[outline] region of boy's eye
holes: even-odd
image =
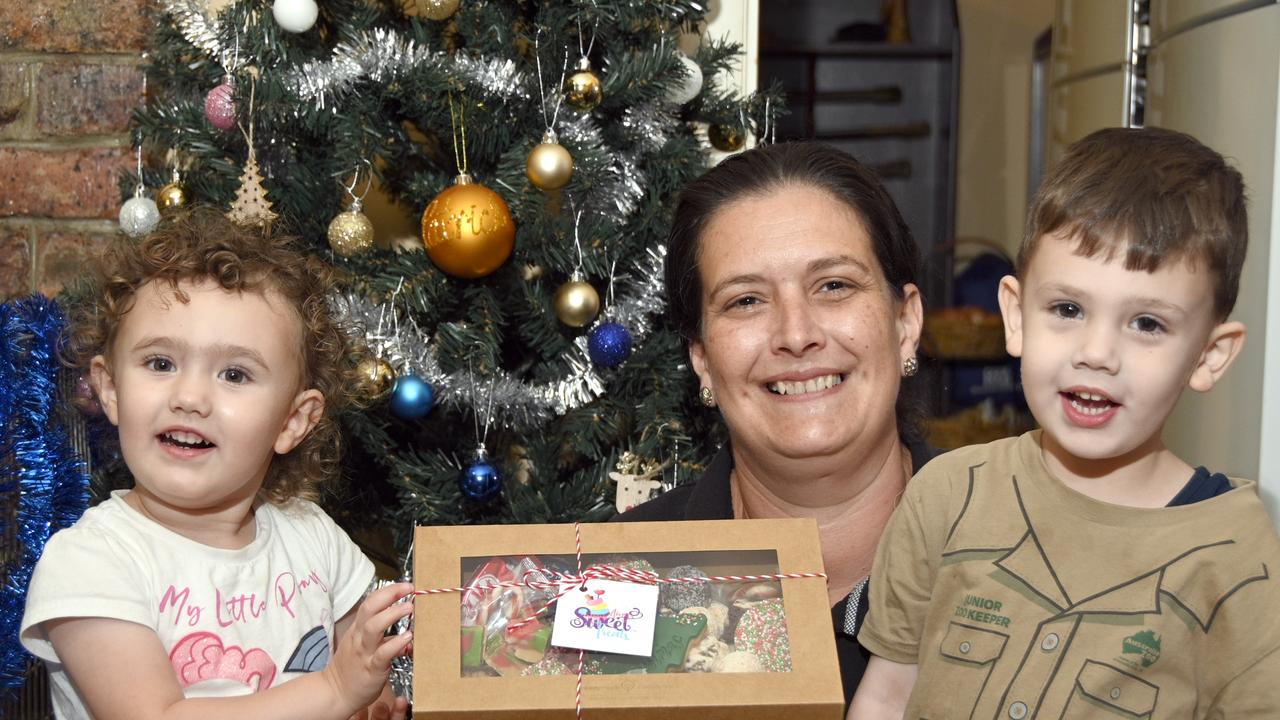
[[[1134,328],[1143,333],[1149,333],[1154,334],[1164,330],[1163,324],[1155,318],[1150,316],[1140,316],[1134,319],[1133,324]]]
[[[760,300],[758,297],[749,295],[747,296],[739,297],[730,302],[730,307],[732,308],[753,306],[759,304]]]
[[[162,357],[151,357],[144,360],[144,366],[150,370],[157,372],[169,372],[174,369],[174,365],[169,359]]]
[[[1059,302],[1051,306],[1050,311],[1058,317],[1066,319],[1072,319],[1077,318],[1082,314],[1082,310],[1077,304],[1070,302]]]
[[[248,382],[250,378],[249,374],[244,369],[233,367],[223,371],[222,375],[223,379],[230,383],[237,384]]]

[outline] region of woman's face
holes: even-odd
[[[690,346],[691,361],[702,385],[711,388],[737,448],[789,458],[813,458],[847,452],[857,454],[896,435],[895,405],[904,361],[915,353],[923,311],[917,287],[908,284],[903,301],[896,299],[875,256],[872,241],[855,211],[826,191],[803,185],[790,185],[767,194],[745,197],[722,208],[711,218],[700,239],[699,269],[703,287],[702,338]]]

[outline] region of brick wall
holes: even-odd
[[[142,102],[141,54],[156,14],[154,3],[142,0],[5,0],[0,3],[0,300],[35,291],[53,295],[81,269],[85,256],[95,244],[117,232],[116,216],[120,203],[117,180],[121,171],[133,165],[126,129],[131,110]]]

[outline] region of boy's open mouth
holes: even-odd
[[[1069,392],[1065,391],[1059,394],[1070,403],[1073,409],[1084,415],[1100,415],[1115,407],[1120,405],[1104,395],[1086,392]]]
[[[176,431],[162,433],[158,436],[161,442],[167,444],[182,448],[191,449],[206,449],[215,447],[216,446],[195,433]]]

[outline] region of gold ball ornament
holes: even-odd
[[[742,149],[745,143],[745,134],[741,128],[733,125],[712,124],[708,129],[708,140],[714,148],[723,152],[736,152]]]
[[[600,309],[600,296],[592,285],[584,281],[581,276],[575,273],[568,282],[559,287],[554,297],[554,310],[559,320],[566,325],[577,328],[585,327],[595,319]]]
[[[593,72],[589,60],[583,56],[579,61],[577,71],[566,80],[566,99],[576,110],[589,111],[599,106],[603,98],[602,84],[600,78]]]
[[[505,201],[495,192],[481,184],[472,182],[469,176],[462,174],[455,179],[455,184],[437,195],[428,206],[422,216],[422,239],[429,257],[443,272],[456,277],[474,279],[490,274],[504,263],[512,253],[515,236],[515,225]]]
[[[549,130],[544,134],[541,142],[529,153],[526,166],[526,174],[532,184],[542,190],[553,190],[561,188],[568,183],[572,176],[573,168],[573,159],[569,152],[559,144],[553,131]]]
[[[349,258],[372,247],[374,240],[374,228],[369,218],[363,214],[360,202],[356,200],[348,211],[338,214],[331,222],[328,228],[327,235],[330,246],[338,255]]]
[[[158,190],[155,199],[159,210],[163,212],[179,208],[188,204],[190,199],[187,190],[179,181],[176,180],[164,186]]]
[[[396,375],[392,367],[386,360],[376,357],[369,356],[362,359],[357,366],[357,391],[365,397],[374,400],[384,399],[390,392],[394,386]]]
[[[440,21],[448,19],[458,10],[460,0],[401,0],[401,8],[405,15],[410,16],[423,17],[431,20]]]

